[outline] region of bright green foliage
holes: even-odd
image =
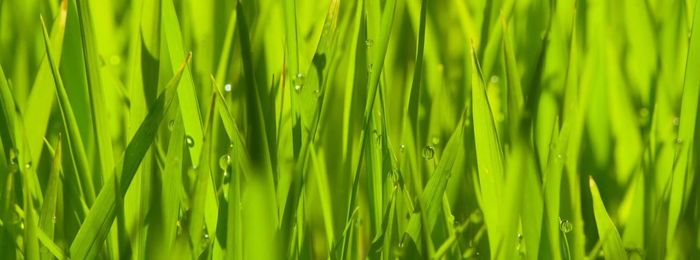
[[[601,259],[700,259],[700,146],[695,145],[700,133],[700,0],[127,0],[0,0],[0,259]]]

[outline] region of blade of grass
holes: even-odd
[[[27,104],[23,110],[25,120],[24,125],[31,126],[26,129],[29,148],[32,154],[31,162],[38,162],[43,148],[43,138],[48,126],[51,113],[50,112],[53,106],[55,97],[55,90],[50,86],[54,83],[48,58],[45,57],[42,61],[33,84],[31,92],[27,100]],[[50,37],[54,54],[57,60],[61,60],[67,13],[67,0],[61,1],[59,15],[53,23]]]
[[[676,241],[676,235],[680,216],[688,200],[687,181],[692,180],[691,171],[691,148],[694,143],[695,128],[697,119],[698,107],[698,101],[700,98],[700,74],[695,73],[700,67],[700,22],[697,22],[700,17],[700,8],[696,5],[692,19],[692,23],[683,83],[683,91],[681,103],[680,119],[676,143],[678,147],[674,156],[674,166],[671,183],[671,194],[670,194],[667,232],[666,249],[671,251]]]
[[[100,193],[95,204],[89,213],[70,247],[70,256],[80,259],[95,257],[105,239],[115,217],[115,202],[117,196],[122,197],[126,192],[145,154],[151,145],[155,137],[157,129],[163,118],[163,113],[168,110],[172,103],[177,86],[188,62],[191,58],[191,53],[180,67],[175,75],[149,112],[146,118],[127,147],[123,156],[122,163],[118,164],[117,172],[112,179],[108,181]],[[116,178],[120,178],[118,187]]]
[[[102,76],[100,73],[97,52],[97,45],[94,32],[92,16],[88,0],[76,0],[77,2],[83,51],[84,63],[87,74],[87,81],[90,100],[92,121],[96,139],[99,168],[102,174],[106,174],[108,179],[108,174],[112,172],[114,166],[112,146],[110,138],[109,124],[107,120],[104,95],[103,91]],[[97,178],[98,183],[102,182],[101,178]],[[98,177],[104,177],[99,174]]]
[[[202,126],[196,92],[189,66],[183,72],[182,78],[177,89],[178,93],[178,98],[186,133],[193,141],[191,145],[187,145],[191,155],[193,166],[197,166],[202,150],[202,141],[203,137]],[[178,71],[179,61],[185,60],[185,54],[181,29],[178,25],[180,24],[174,8],[172,0],[161,0],[162,7],[161,14],[161,28],[168,48],[172,71]]]
[[[472,48],[471,60],[472,72],[471,80],[473,117],[474,127],[474,137],[476,148],[476,154],[478,167],[479,183],[482,201],[480,203],[488,230],[489,248],[494,255],[502,244],[502,211],[495,205],[499,204],[494,200],[501,197],[501,192],[499,188],[503,180],[504,170],[504,158],[499,136],[496,130],[495,123],[489,102],[481,73],[474,49]]]
[[[39,219],[39,223],[40,227],[50,240],[54,239],[56,226],[55,226],[59,219],[63,220],[63,209],[60,207],[64,204],[61,200],[63,191],[62,188],[63,185],[60,174],[62,165],[62,155],[61,136],[60,133],[55,146],[54,158],[52,163],[44,200],[41,206],[41,211]],[[43,259],[50,259],[51,255],[47,248],[42,248],[41,257]]]
[[[593,178],[589,175],[589,182],[593,203],[593,208],[599,236],[605,253],[605,257],[611,259],[626,259],[627,255],[621,239],[616,227],[606,210],[599,191],[598,187]]]
[[[464,124],[460,123],[451,136],[446,145],[442,158],[438,164],[432,176],[429,180],[423,192],[420,196],[420,210],[421,214],[413,214],[410,219],[408,226],[405,233],[414,241],[420,241],[420,233],[423,228],[422,225],[427,224],[426,230],[433,230],[433,226],[437,220],[441,211],[442,201],[447,184],[451,176],[455,162],[463,153],[463,146]],[[402,242],[406,242],[406,237],[404,237]],[[466,116],[466,109],[462,116]],[[420,218],[425,218],[424,222]]]
[[[44,40],[47,56],[51,67],[57,94],[59,99],[59,106],[63,119],[63,127],[66,134],[66,139],[70,145],[68,146],[78,177],[77,187],[82,193],[83,197],[88,205],[92,205],[95,198],[95,189],[84,145],[70,101],[57,66],[54,60],[50,45],[50,41],[47,30],[41,17],[44,36]]]
[[[36,173],[28,169],[22,172],[23,193],[24,209],[25,214],[24,217],[24,246],[24,256],[28,259],[39,259],[40,255],[37,234],[37,226],[38,220],[34,211],[33,199],[30,194],[31,193],[29,176]]]
[[[63,251],[63,249],[53,242],[51,238],[45,233],[40,229],[38,229],[37,232],[37,237],[44,247],[47,248],[48,252],[50,252],[53,257],[48,259],[58,259],[60,260],[69,259]]]
[[[213,172],[216,168],[212,168],[212,152],[211,146],[213,134],[212,127],[213,122],[216,111],[216,94],[213,94],[211,103],[205,126],[205,133],[202,146],[203,150],[198,165],[200,165],[196,170],[195,188],[192,200],[192,212],[190,218],[190,228],[189,226],[190,239],[193,246],[193,252],[195,257],[200,257],[204,250],[209,246],[210,240],[210,236],[207,230],[215,231],[216,227],[212,226],[205,222],[205,216],[214,214],[218,211],[209,211],[206,204],[212,184],[211,183]]]

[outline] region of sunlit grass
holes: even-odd
[[[0,259],[431,259],[692,259],[700,257],[700,179],[696,175],[700,154],[696,145],[700,91],[700,26],[694,26],[700,11],[695,1],[629,0],[495,0],[238,0],[142,0],[120,1],[74,0],[0,0]]]

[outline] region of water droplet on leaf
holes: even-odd
[[[232,91],[232,87],[230,83],[226,83],[228,84],[225,84],[224,88],[225,92],[230,92]]]
[[[226,170],[231,163],[231,157],[229,154],[225,154],[221,156],[219,160],[219,165],[222,170],[226,171]]]
[[[573,230],[573,226],[571,222],[568,220],[564,220],[560,221],[560,230],[565,233],[568,233],[572,231]]]
[[[422,151],[422,155],[424,159],[429,160],[433,159],[435,152],[435,151],[434,147],[430,146],[425,146]]]
[[[10,165],[14,165],[18,164],[18,153],[20,153],[16,150],[18,149],[12,148],[9,151],[9,157]]]
[[[229,175],[228,171],[224,171],[223,174],[223,183],[225,184],[230,182],[230,173]]]
[[[301,92],[302,89],[304,84],[304,78],[305,78],[303,73],[298,73],[294,81],[295,87],[294,85],[294,89],[297,93]]]
[[[483,219],[483,215],[481,211],[477,209],[477,210],[470,215],[470,219],[472,223],[481,223],[481,222]]]
[[[193,147],[195,143],[193,138],[192,137],[188,135],[187,137],[186,135],[186,142],[188,146],[189,147]]]

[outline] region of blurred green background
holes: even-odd
[[[559,259],[691,259],[700,257],[700,181],[697,177],[700,147],[696,147],[700,89],[700,7],[692,0],[113,0],[0,0],[0,258],[5,259],[223,259],[365,259],[426,258]]]

